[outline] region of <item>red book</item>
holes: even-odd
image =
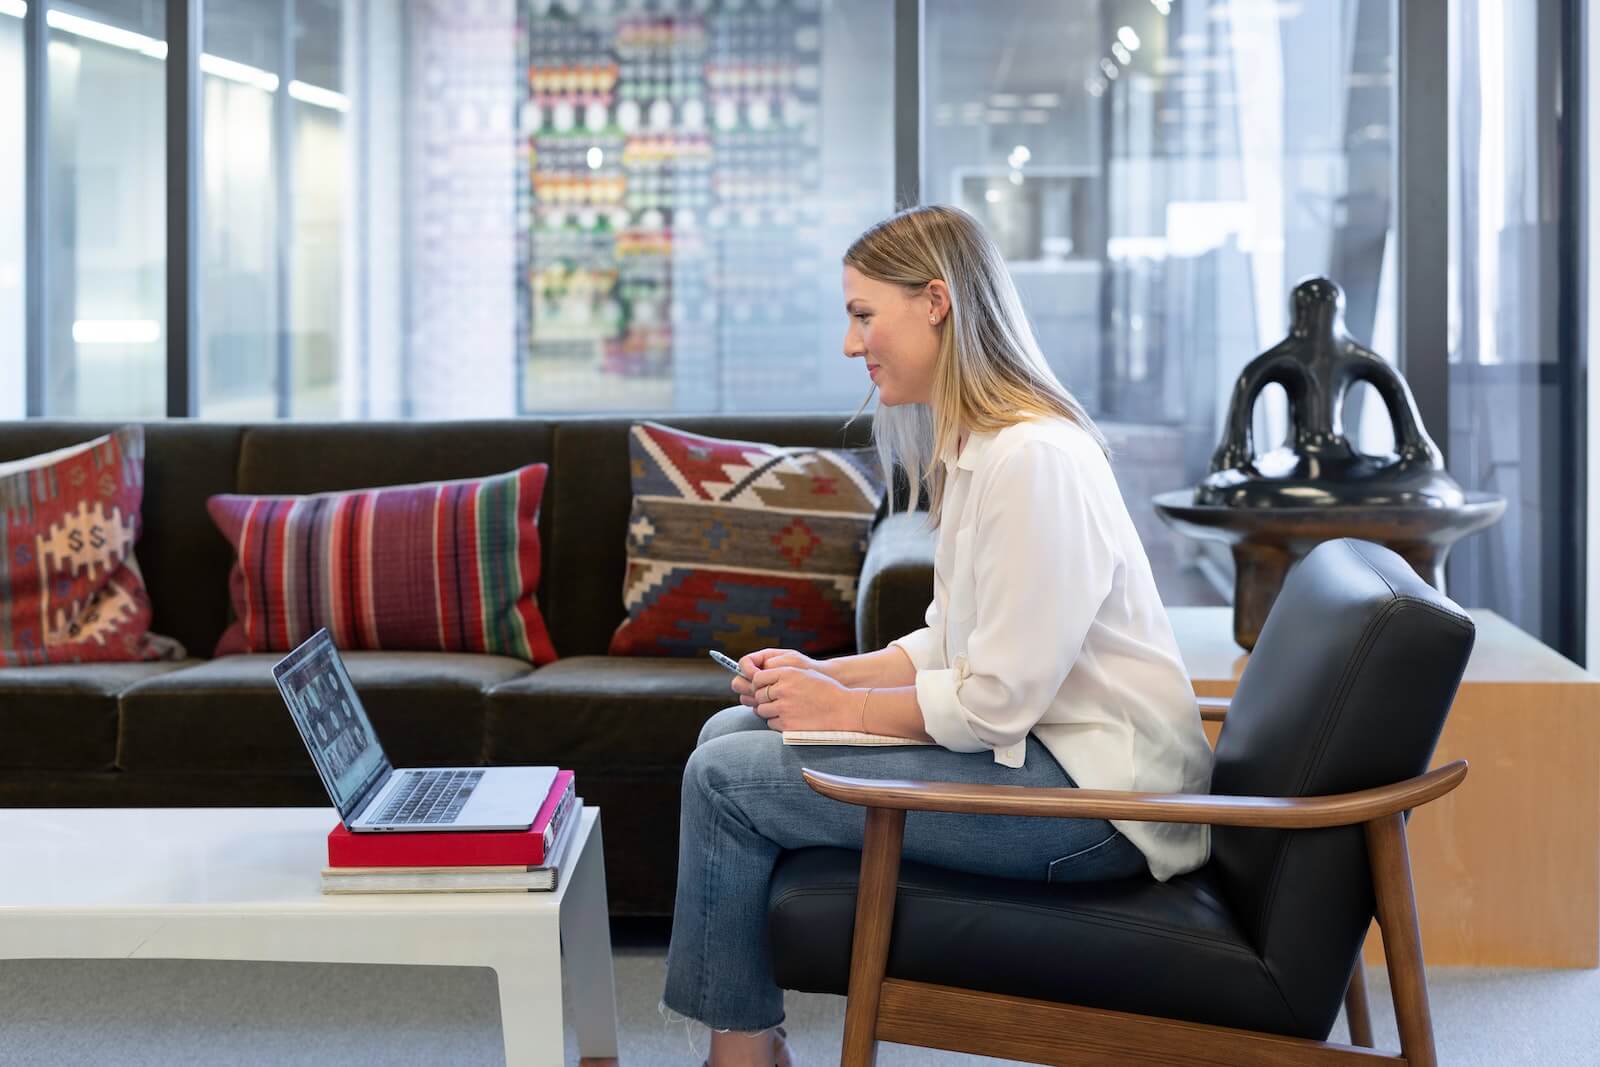
[[[543,865],[565,820],[570,816],[575,798],[573,771],[559,771],[533,824],[527,830],[483,831],[382,832],[352,833],[340,822],[328,834],[328,867],[533,866]]]

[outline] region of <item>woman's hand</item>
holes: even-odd
[[[744,675],[753,676],[762,670],[780,667],[791,667],[826,673],[821,663],[797,651],[788,649],[768,648],[748,654],[740,659],[739,666]],[[733,690],[739,694],[741,703],[748,707],[755,707],[757,703],[754,693],[755,686],[741,677],[735,677],[732,683]]]
[[[859,729],[859,711],[863,695],[860,691],[850,689],[818,670],[791,666],[776,666],[758,671],[753,678],[753,697],[746,702],[776,730],[836,730]]]

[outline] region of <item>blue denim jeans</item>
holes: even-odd
[[[826,799],[803,782],[801,768],[872,779],[911,779],[1040,787],[1074,787],[1074,783],[1039,741],[1028,738],[1024,768],[1011,769],[994,762],[991,752],[958,753],[939,747],[789,746],[750,709],[739,705],[717,713],[706,724],[684,772],[678,880],[663,1002],[664,1008],[718,1030],[757,1031],[780,1025],[784,1018],[782,992],[773,979],[765,926],[771,875],[781,852],[815,846],[862,847],[866,809]],[[1133,876],[1147,870],[1143,855],[1107,821],[911,812],[905,821],[904,859],[986,875],[1043,881],[1079,881]]]

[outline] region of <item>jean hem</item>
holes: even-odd
[[[673,1008],[664,997],[658,1002],[658,1011],[667,1022],[701,1026],[710,1031],[721,1033],[738,1033],[751,1036],[775,1029],[786,1021],[786,1014],[781,1016],[775,1021],[766,1025],[753,1027],[739,1026],[718,1026]]]

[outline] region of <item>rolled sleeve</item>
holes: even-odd
[[[1024,766],[1025,741],[996,747],[982,738],[973,730],[969,714],[961,702],[959,692],[966,670],[964,659],[958,659],[956,666],[951,668],[919,670],[916,679],[917,698],[928,734],[945,749],[958,752],[978,752],[993,749],[996,762],[1013,768]]]
[[[898,647],[905,653],[919,672],[943,667],[942,637],[931,627],[925,627],[891,642],[891,645]]]
[[[919,669],[915,683],[918,702],[928,734],[943,747],[956,752],[975,752],[991,748],[972,731],[959,698],[960,679],[958,670],[954,668],[938,669]]]

